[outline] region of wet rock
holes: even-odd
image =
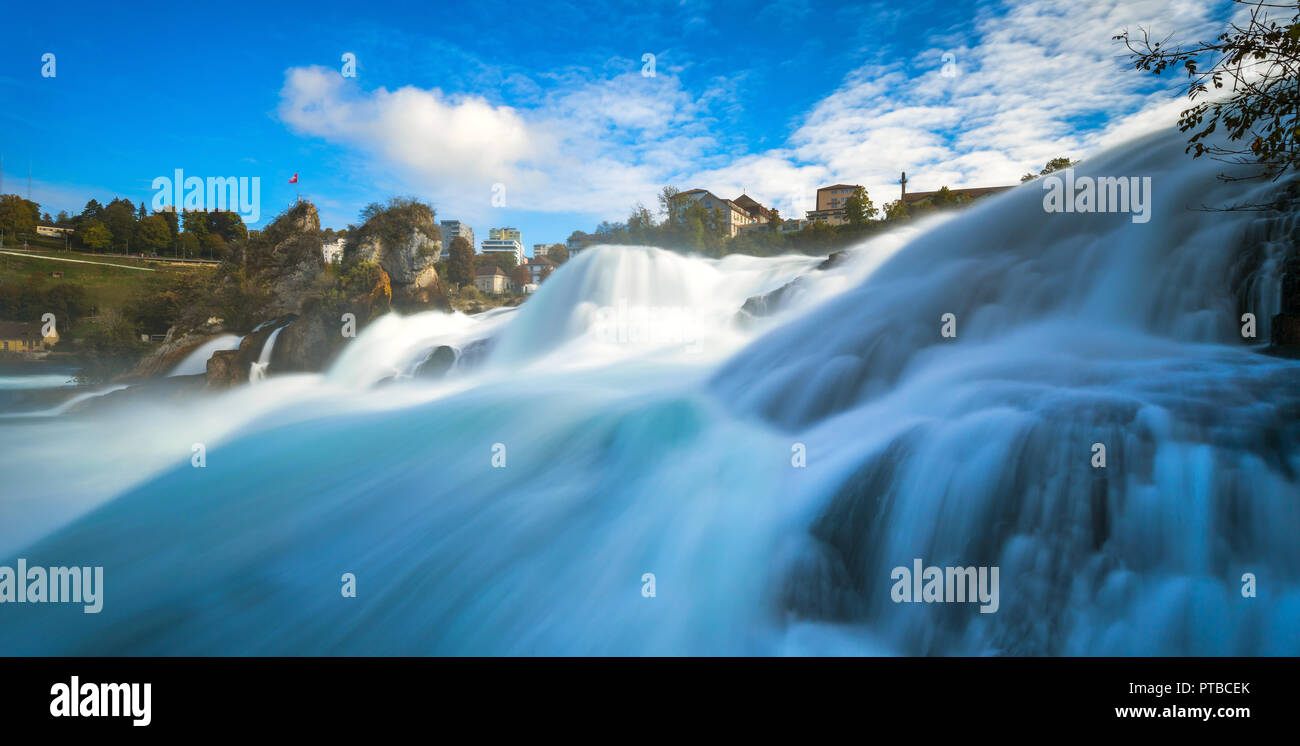
[[[456,365],[457,357],[456,351],[452,347],[445,345],[440,345],[429,353],[425,360],[418,365],[414,372],[414,377],[421,378],[440,378],[444,376]]]

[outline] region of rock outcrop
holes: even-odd
[[[793,298],[801,291],[806,283],[803,276],[799,276],[772,292],[748,298],[737,315],[737,321],[743,324],[751,322],[756,318],[771,315],[790,303]],[[814,271],[824,271],[842,264],[846,257],[845,251],[837,251],[832,253],[814,268]]]
[[[212,389],[226,388],[249,382],[252,364],[258,362],[263,348],[273,332],[277,329],[292,323],[296,317],[288,316],[263,325],[244,337],[239,347],[234,350],[216,351],[208,361],[206,371],[206,387]],[[277,336],[276,347],[272,349],[273,356],[279,345],[283,333]]]
[[[132,370],[113,379],[116,382],[130,382],[152,378],[166,376],[191,353],[205,343],[219,335],[217,332],[193,332],[169,339],[151,350],[138,362]],[[169,338],[173,336],[169,330]]]
[[[395,199],[386,206],[372,205],[365,213],[367,221],[350,234],[344,250],[344,266],[354,262],[374,262],[381,266],[390,279],[393,307],[399,310],[451,309],[446,293],[434,265],[438,262],[442,246],[440,231],[436,223],[434,210],[416,201]]]

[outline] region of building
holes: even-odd
[[[983,187],[977,188],[950,188],[949,192],[954,195],[964,196],[972,200],[1006,191],[1015,187],[1009,186]],[[932,197],[940,192],[936,191],[914,192],[902,192],[901,197],[905,204],[913,204]]]
[[[538,243],[540,244],[534,244],[533,251],[533,257],[546,257],[550,248],[549,244]]]
[[[732,201],[748,213],[753,218],[756,223],[769,223],[775,211],[765,207],[746,194],[743,194]]]
[[[517,229],[509,227],[502,228],[492,228],[489,232],[489,239],[496,240],[515,240],[522,243],[522,233]]]
[[[322,249],[323,257],[326,264],[334,264],[342,262],[344,244],[344,240],[340,238],[333,241],[322,243]]]
[[[449,259],[449,251],[452,241],[457,237],[465,237],[472,251],[476,244],[473,229],[463,222],[456,220],[445,220],[440,222],[440,229],[443,245],[440,257],[443,261]]]
[[[557,265],[545,256],[538,256],[534,255],[525,265],[529,273],[531,283],[536,284],[540,284],[546,274],[555,269]]]
[[[679,193],[676,197],[682,204],[678,211],[679,216],[683,214],[689,203],[698,203],[713,213],[728,237],[735,237],[743,227],[756,223],[759,219],[733,200],[723,199],[704,189],[693,189]]]
[[[516,265],[522,265],[525,261],[523,242],[516,238],[491,238],[482,242],[481,253],[486,254],[511,254],[515,257]]]
[[[52,331],[50,337],[43,337],[40,322],[0,322],[0,352],[30,352],[52,347],[58,340],[57,332]]]
[[[575,231],[565,242],[568,253],[570,259],[574,258],[577,254],[595,243],[591,236],[585,233]]]
[[[498,266],[481,267],[476,271],[475,286],[479,292],[491,294],[500,294],[508,288],[510,281],[507,275]]]
[[[38,236],[57,238],[62,238],[75,232],[73,228],[60,227],[50,223],[38,223],[36,226],[36,232]]]
[[[816,210],[807,211],[806,217],[809,222],[821,222],[831,225],[840,225],[848,223],[846,205],[849,198],[853,196],[856,191],[863,188],[861,185],[838,184],[819,188],[816,193]]]

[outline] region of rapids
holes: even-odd
[[[224,654],[1300,655],[1300,363],[1260,354],[1279,301],[1281,241],[1243,271],[1240,248],[1262,218],[1198,208],[1263,199],[1276,185],[1219,181],[1222,163],[1187,158],[1178,132],[1143,138],[1088,159],[1078,174],[1152,177],[1151,222],[1134,224],[1127,214],[1047,214],[1034,182],[960,212],[874,236],[829,270],[814,270],[820,258],[686,257],[649,247],[595,247],[567,262],[521,307],[472,316],[434,312],[382,318],[365,329],[322,375],[276,375],[221,395],[0,422],[0,564],[104,566],[103,612],[87,616],[78,605],[0,604],[0,655]],[[969,605],[891,602],[891,568],[925,564],[1000,567],[1001,605],[988,615]],[[799,276],[798,289],[772,317],[737,319],[745,299],[778,289]],[[460,355],[446,378],[420,378],[418,365],[440,344]],[[1240,338],[1241,297],[1260,323],[1258,340]],[[955,315],[956,338],[941,336],[941,316]],[[345,573],[356,576],[356,598],[339,593]],[[1241,595],[1243,574],[1257,578],[1257,596]],[[1093,468],[1094,444],[1106,446],[1106,467]],[[206,466],[191,466],[194,444],[205,446]]]

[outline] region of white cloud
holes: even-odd
[[[572,69],[549,77],[549,91],[521,76],[510,84],[529,108],[516,109],[473,96],[451,97],[436,89],[363,90],[331,69],[291,68],[281,94],[280,115],[295,131],[352,147],[374,158],[417,192],[463,215],[486,211],[492,183],[504,183],[510,208],[621,217],[634,202],[652,203],[658,186],[703,187],[731,197],[743,190],[789,215],[806,208],[817,185],[840,181],[866,184],[878,206],[896,197],[899,171],[907,171],[912,190],[1016,183],[1021,174],[1060,154],[1077,157],[1172,121],[1184,102],[1151,93],[1152,76],[1128,69],[1112,37],[1126,27],[1145,26],[1197,36],[1211,36],[1219,9],[1203,3],[1168,0],[1019,0],[979,11],[967,37],[944,34],[943,44],[915,58],[866,65],[847,74],[842,85],[810,110],[782,146],[750,153],[713,118],[740,105],[734,95],[736,75],[714,79],[704,91],[688,92],[673,70],[660,69],[653,79],[640,76],[640,62],[612,60],[608,68],[626,71],[603,80]],[[944,52],[954,54],[958,75],[943,75]]]

